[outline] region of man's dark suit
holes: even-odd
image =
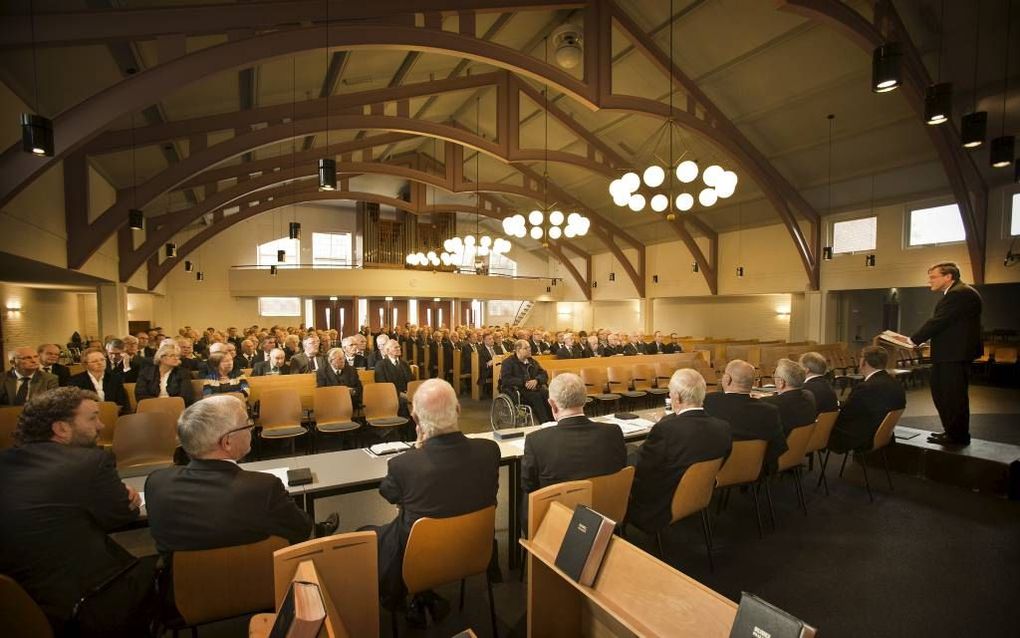
[[[408,384],[414,377],[409,365],[403,360],[398,358],[395,366],[387,356],[379,360],[374,367],[375,375],[375,382],[380,383],[393,383],[399,393],[406,393]]]
[[[130,367],[125,373],[123,361],[119,361],[111,367],[108,358],[108,363],[107,367],[121,376],[124,383],[136,383],[141,369],[153,365],[152,360],[136,354],[131,360]]]
[[[158,365],[144,367],[139,373],[135,388],[135,397],[138,402],[148,398],[160,397],[160,369]],[[191,405],[195,399],[191,376],[188,371],[178,366],[171,371],[167,381],[167,392],[169,396],[178,396],[183,398],[186,405]]]
[[[557,359],[575,359],[584,358],[585,356],[583,348],[579,344],[575,344],[569,348],[563,346],[559,348],[556,354]]]
[[[258,361],[253,368],[251,376],[267,376],[271,374],[272,366],[269,361]],[[282,375],[286,375],[291,373],[289,365],[285,364],[278,368],[278,374]]]
[[[707,415],[704,410],[699,409],[665,417],[653,426],[647,439],[638,450],[636,458],[636,470],[627,519],[645,532],[654,533],[669,525],[671,518],[671,503],[676,488],[687,469],[694,463],[728,456],[731,448],[730,428],[726,421]]]
[[[536,424],[553,420],[548,403],[548,375],[535,359],[529,357],[526,361],[521,361],[515,354],[503,359],[499,384],[500,391],[505,392],[515,390],[520,393],[521,401],[531,407]],[[525,382],[536,379],[538,384],[534,390],[525,388]]]
[[[492,346],[493,352],[491,355],[487,347],[483,344],[479,346],[479,371],[480,371],[478,383],[484,388],[490,387],[493,373],[493,368],[487,365],[488,362],[493,360],[495,354],[503,355],[505,353],[499,343]]]
[[[360,354],[356,354],[353,358],[347,360],[348,365],[356,368],[360,368],[364,369],[369,368],[366,357]],[[372,368],[374,369],[374,365]]]
[[[302,352],[294,355],[290,360],[289,365],[291,374],[313,373],[324,367],[329,367],[325,357],[317,355],[309,359],[308,355]],[[313,358],[315,366],[313,367]]]
[[[276,534],[294,543],[308,539],[312,527],[310,518],[296,505],[279,479],[267,473],[242,470],[238,465],[226,460],[192,459],[188,465],[171,467],[151,473],[144,484],[150,531],[160,553],[217,548],[252,543]]]
[[[71,376],[70,369],[62,364],[57,363],[50,366],[40,366],[41,370],[57,377],[59,386],[62,387],[69,385]],[[46,367],[50,368],[48,371]]]
[[[363,387],[357,371],[349,365],[345,365],[340,369],[338,375],[330,365],[321,366],[316,374],[316,383],[317,387],[345,386],[350,388],[350,392],[353,406],[356,408],[362,406]]]
[[[20,583],[57,626],[70,618],[73,606],[84,594],[132,564],[133,557],[106,534],[137,519],[139,512],[130,508],[128,493],[118,476],[112,455],[98,448],[74,447],[53,442],[37,442],[6,450],[0,454],[0,515],[0,571]],[[128,571],[111,593],[124,598],[114,601],[129,615],[138,612],[141,601],[151,590],[152,564],[135,566]],[[115,619],[109,618],[111,628],[117,628]],[[141,587],[140,591],[131,594],[134,587]]]
[[[471,357],[473,353],[477,351],[479,354],[479,363],[481,363],[481,350],[482,346],[479,344],[473,344],[469,342],[464,344],[461,348],[461,373],[470,373],[471,369]]]
[[[237,369],[253,368],[255,364],[259,359],[258,354],[253,352],[251,355],[246,355],[239,350],[234,362],[234,367]]]
[[[192,374],[193,378],[198,378],[204,376],[207,372],[207,366],[201,359],[196,357],[188,358],[182,357],[180,361],[180,366]]]
[[[116,403],[121,407],[121,412],[126,413],[130,412],[130,403],[121,377],[117,374],[107,369],[101,381],[104,393],[104,400]],[[68,385],[80,388],[91,392],[95,390],[88,371],[87,370],[78,374],[72,376]]]
[[[752,398],[750,394],[713,392],[705,395],[704,409],[711,416],[725,420],[729,423],[732,440],[764,440],[768,442],[765,457],[765,468],[776,468],[776,461],[788,448],[785,435],[782,426],[779,408],[773,404]]]
[[[841,453],[854,449],[869,449],[879,425],[889,411],[905,408],[905,393],[902,384],[883,370],[876,372],[855,387],[841,409],[829,441],[828,448],[834,452]]]
[[[782,425],[785,437],[793,428],[809,425],[816,421],[817,411],[813,394],[801,388],[802,389],[792,389],[782,393],[760,399],[779,408]]]
[[[969,405],[968,388],[970,363],[982,354],[981,329],[982,299],[977,290],[957,280],[936,304],[933,315],[910,339],[918,345],[931,340],[931,391],[933,400],[946,434],[955,442],[969,443]]]
[[[56,376],[38,370],[30,377],[28,389],[28,399],[58,387],[58,380]],[[4,376],[3,383],[0,387],[0,405],[16,405],[18,390],[18,382],[16,373],[12,368]]]
[[[514,350],[516,339],[504,339],[500,345],[501,345],[505,353],[512,353]]]
[[[814,396],[817,413],[830,412],[838,410],[838,399],[834,390],[826,378],[822,376],[818,376],[805,381],[802,387]]]
[[[676,352],[675,345],[656,342],[653,342],[646,345],[646,354],[668,354]]]
[[[634,356],[642,353],[638,349],[634,344],[626,344],[618,348],[618,353],[628,356]]]
[[[379,537],[378,549],[380,594],[391,600],[403,594],[402,566],[403,554],[412,525],[421,517],[446,518],[466,514],[496,504],[498,485],[500,449],[493,441],[467,438],[460,431],[429,438],[420,449],[412,449],[389,460],[387,475],[380,484],[379,492],[387,501],[399,506],[400,512],[393,521],[377,530]]]
[[[561,419],[556,426],[545,428],[527,435],[524,442],[524,451],[521,463],[521,486],[523,491],[522,516],[522,529],[527,530],[527,495],[534,490],[556,483],[615,473],[626,465],[626,447],[622,431],[617,425],[593,422],[583,415]]]
[[[594,357],[599,354],[591,348],[589,344],[584,344],[581,346],[582,350],[582,358],[590,358]]]

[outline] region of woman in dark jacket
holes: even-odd
[[[208,372],[203,381],[203,397],[211,396],[222,393],[242,393],[246,398],[249,393],[248,382],[242,371],[234,369],[232,357],[226,353],[217,352],[211,355],[207,361]]]
[[[166,340],[160,346],[153,358],[156,365],[143,367],[139,372],[135,388],[135,395],[138,402],[148,398],[180,396],[187,406],[193,403],[195,399],[190,372],[181,367],[181,352],[176,343],[171,340]]]

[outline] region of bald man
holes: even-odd
[[[779,408],[771,403],[753,399],[750,394],[755,377],[755,368],[746,361],[735,359],[728,364],[720,382],[723,392],[707,394],[704,401],[704,409],[709,415],[723,419],[729,423],[733,440],[764,440],[768,442],[765,458],[765,467],[771,470],[775,468],[777,459],[788,449],[782,426]]]

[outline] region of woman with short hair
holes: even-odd
[[[153,358],[155,365],[144,367],[139,373],[135,388],[136,401],[140,401],[149,398],[180,396],[187,406],[194,402],[194,393],[192,385],[190,372],[181,366],[181,354],[179,346],[171,340],[164,340],[156,352]]]
[[[203,397],[224,393],[242,393],[246,398],[249,394],[249,389],[247,379],[241,370],[233,368],[233,359],[229,354],[222,352],[211,354],[207,362],[207,373],[203,381]]]

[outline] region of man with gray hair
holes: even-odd
[[[251,543],[276,535],[295,543],[308,539],[312,526],[309,517],[297,507],[281,481],[271,474],[240,469],[238,462],[250,452],[252,428],[242,402],[235,397],[218,394],[194,403],[182,413],[177,426],[180,443],[191,459],[188,465],[171,467],[150,473],[144,485],[150,529],[158,551],[163,554],[179,551],[210,549]]]
[[[797,362],[784,358],[777,362],[773,378],[777,393],[762,400],[772,404],[779,408],[784,435],[789,435],[790,431],[796,428],[813,424],[817,416],[817,411],[814,396],[802,387],[806,376],[806,371]]]
[[[817,413],[836,411],[839,407],[838,399],[832,387],[825,376],[828,370],[826,358],[817,352],[806,352],[799,358],[799,363],[806,371],[805,381],[802,387],[814,396]]]
[[[709,415],[723,419],[730,424],[732,440],[764,440],[768,442],[764,462],[765,468],[772,469],[776,467],[776,461],[788,449],[778,406],[752,398],[750,393],[755,379],[755,368],[748,362],[738,359],[728,362],[720,382],[723,391],[707,394],[704,401],[704,409]]]
[[[302,341],[303,352],[296,354],[291,357],[289,364],[291,374],[316,373],[321,368],[326,366],[325,359],[318,354],[320,342],[319,338],[313,332]]]
[[[367,366],[374,369],[375,365],[388,355],[386,346],[390,339],[388,335],[384,334],[380,334],[375,337],[375,347],[367,356]]]
[[[384,499],[400,508],[397,518],[377,530],[379,538],[378,549],[380,592],[384,605],[393,608],[402,601],[405,593],[402,572],[404,550],[414,522],[423,517],[444,518],[458,516],[496,505],[497,497],[500,454],[498,445],[492,440],[468,438],[459,430],[460,406],[453,387],[444,380],[431,379],[424,382],[414,395],[411,417],[416,424],[417,438],[414,448],[389,460],[387,473],[378,490]]]
[[[690,368],[682,368],[673,373],[669,383],[670,398],[674,413],[663,418],[653,426],[647,439],[637,452],[635,460],[636,469],[627,520],[646,533],[655,534],[671,523],[671,504],[674,492],[683,475],[691,465],[703,461],[727,457],[731,448],[730,427],[725,421],[708,415],[702,407],[706,391],[706,382],[700,373]]]
[[[622,431],[617,425],[593,422],[585,416],[586,387],[578,374],[560,373],[550,382],[548,404],[558,425],[530,433],[526,436],[521,467],[521,483],[524,501],[522,527],[527,530],[527,494],[537,489],[560,482],[583,479],[615,473],[626,465],[626,447]]]
[[[285,351],[279,348],[274,348],[270,353],[270,358],[265,361],[258,361],[255,365],[252,372],[252,376],[285,375],[290,374],[290,368],[285,362]]]

